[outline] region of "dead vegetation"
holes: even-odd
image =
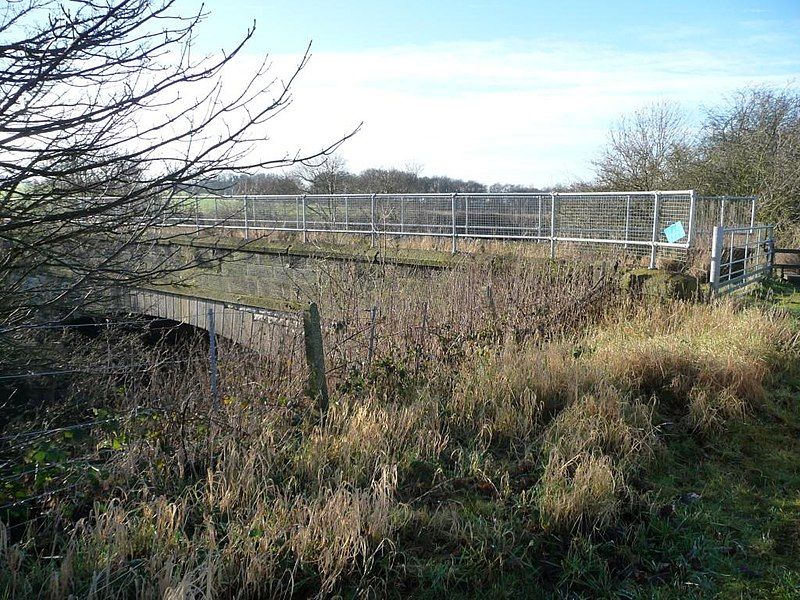
[[[327,417],[319,420],[306,400],[257,383],[269,365],[230,347],[222,357],[223,406],[212,409],[203,359],[127,383],[113,410],[145,405],[154,412],[93,431],[81,446],[94,452],[107,447],[98,477],[5,514],[0,531],[0,589],[6,597],[152,598],[390,596],[426,595],[426,590],[468,595],[478,589],[517,593],[531,585],[562,594],[577,585],[568,563],[592,540],[612,539],[654,511],[643,480],[670,443],[663,428],[706,439],[758,409],[770,378],[798,342],[786,317],[756,309],[671,303],[642,306],[618,297],[597,273],[576,265],[534,270],[487,261],[413,282],[391,270],[365,272],[343,264],[337,286],[320,289],[334,391]],[[90,384],[105,394],[121,385],[107,377]],[[367,307],[380,306],[374,325]],[[75,393],[91,383],[80,379]]]

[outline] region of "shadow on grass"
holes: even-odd
[[[770,397],[757,414],[743,422],[730,424],[725,434],[706,440],[692,435],[669,441],[669,451],[651,475],[661,516],[648,535],[637,544],[644,560],[657,561],[664,557],[687,559],[692,572],[683,582],[675,579],[646,591],[648,597],[678,597],[694,589],[698,595],[751,598],[795,598],[800,588],[800,400],[800,365],[794,356],[770,391]],[[796,288],[792,293],[800,300]]]

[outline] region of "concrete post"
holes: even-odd
[[[307,394],[316,401],[319,411],[323,416],[327,411],[329,399],[326,379],[323,342],[320,323],[320,317],[317,305],[311,302],[308,307],[303,313],[305,355],[309,369],[309,375],[307,387]]]
[[[213,406],[215,410],[219,408],[218,379],[217,352],[216,343],[215,320],[215,315],[213,307],[207,310],[209,341],[209,357],[210,381]]]

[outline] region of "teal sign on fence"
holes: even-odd
[[[663,231],[669,243],[673,243],[677,242],[686,236],[685,230],[682,224],[682,222],[678,221],[665,228]]]

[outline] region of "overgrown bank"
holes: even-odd
[[[21,529],[10,522],[0,539],[0,587],[7,596],[171,597],[352,595],[441,597],[581,595],[680,596],[722,593],[790,597],[798,583],[800,512],[797,432],[800,428],[797,326],[791,319],[769,310],[673,303],[647,307],[620,303],[587,330],[563,331],[555,336],[461,336],[456,326],[436,340],[436,360],[420,361],[411,344],[391,348],[370,366],[343,377],[324,423],[295,400],[262,396],[250,373],[227,387],[224,408],[213,414],[193,372],[144,384],[136,396],[177,410],[128,422],[99,481],[83,491],[95,503],[78,511],[69,496],[42,506],[49,518]]]

